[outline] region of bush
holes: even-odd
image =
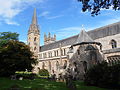
[[[39,71],[39,75],[42,76],[49,76],[49,74],[48,70],[44,69],[40,69]]]
[[[116,88],[119,87],[120,83],[120,64],[116,64],[112,66],[110,66],[106,63],[108,62],[103,62],[99,64],[94,66],[87,71],[85,75],[85,80],[84,80],[87,85],[92,85],[102,87]]]
[[[37,75],[35,73],[29,72],[24,72],[20,71],[22,72],[16,72],[16,76],[18,80],[20,77],[23,77],[23,79],[34,79]]]

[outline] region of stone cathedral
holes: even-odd
[[[83,75],[86,71],[89,68],[93,65],[98,63],[102,61],[103,60],[105,60],[111,65],[118,62],[120,59],[120,22],[119,22],[112,24],[86,32],[84,28],[82,28],[80,33],[77,35],[57,41],[56,39],[56,35],[52,36],[51,36],[50,32],[47,36],[45,33],[44,38],[44,44],[42,47],[40,44],[40,30],[37,22],[36,9],[34,9],[34,12],[31,25],[30,26],[28,32],[28,37],[27,41],[31,51],[33,52],[39,63],[35,67],[33,71],[37,73],[39,69],[46,69],[48,70],[50,74],[56,74],[57,76],[60,74],[64,74],[69,67],[74,76],[77,74],[79,74],[79,76]]]

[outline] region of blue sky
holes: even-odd
[[[51,32],[52,35],[56,34],[57,38],[57,40],[59,40],[75,35],[79,33],[83,24],[86,31],[87,31],[104,26],[110,24],[120,21],[120,11],[113,11],[112,9],[106,10],[101,10],[101,14],[95,17],[90,16],[90,12],[85,12],[84,14],[81,10],[81,3],[77,2],[77,0],[0,0],[0,32],[8,32],[6,31],[16,32],[20,34],[19,38],[20,40],[26,42],[27,38],[27,34],[29,27],[29,26],[31,23],[33,12],[34,8],[38,9],[37,10],[38,23],[40,28],[40,35],[41,33],[40,40],[40,44],[43,45],[43,39],[44,33],[48,34],[48,32]]]

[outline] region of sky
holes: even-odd
[[[48,34],[49,32],[53,35],[56,34],[58,40],[64,39],[80,33],[81,28],[82,30],[82,25],[83,25],[86,31],[92,30],[96,28],[97,28],[110,24],[120,21],[120,11],[115,11],[111,9],[107,10],[104,10],[102,9],[99,15],[94,17],[91,16],[90,12],[81,12],[82,4],[76,0],[0,0],[0,32],[8,32],[8,31],[12,32],[16,32],[21,35],[19,35],[19,40],[25,42],[26,44],[27,40],[27,36],[28,30],[32,20],[33,12],[33,11],[35,7],[37,11],[38,25],[39,23],[40,33],[40,45],[43,45],[44,43],[44,33]]]

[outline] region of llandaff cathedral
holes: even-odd
[[[40,69],[46,69],[48,70],[50,74],[56,74],[57,76],[60,74],[64,74],[68,68],[70,69],[73,76],[76,76],[76,73],[78,77],[83,75],[86,71],[89,68],[95,64],[96,64],[104,60],[105,60],[111,65],[117,63],[120,59],[120,22],[119,22],[112,24],[86,32],[84,29],[81,29],[81,32],[77,35],[57,41],[56,40],[56,35],[52,36],[51,37],[50,32],[47,36],[45,33],[44,38],[44,45],[42,46],[40,46],[40,30],[37,22],[36,9],[34,9],[34,12],[31,25],[30,26],[28,32],[28,37],[27,41],[31,51],[33,52],[39,63],[36,65],[33,71],[37,73],[39,70]]]

